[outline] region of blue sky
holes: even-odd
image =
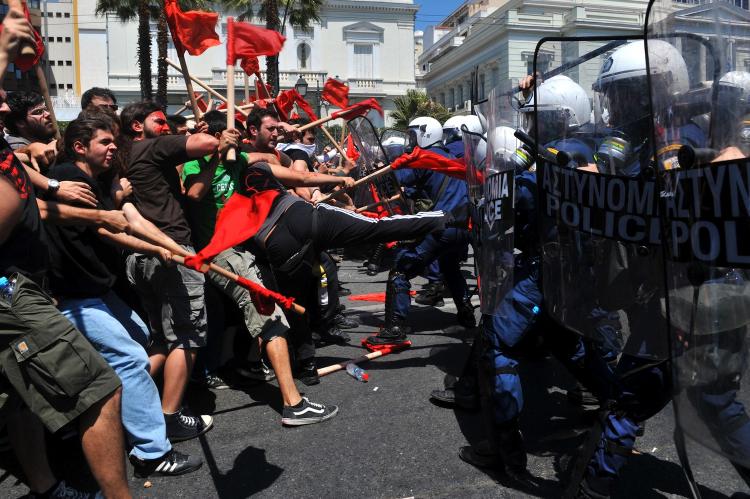
[[[417,0],[414,2],[420,6],[420,8],[416,16],[416,30],[424,30],[425,26],[437,24],[456,9],[459,5],[463,4],[463,0]]]

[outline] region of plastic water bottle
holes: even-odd
[[[321,276],[318,290],[319,296],[318,295],[319,301],[319,305],[323,307],[327,306],[329,302],[327,285],[328,287],[327,276],[322,266],[320,268],[321,272]]]
[[[355,364],[350,362],[346,367],[347,373],[359,381],[363,382],[367,382],[369,379],[369,374],[364,370]]]
[[[10,280],[6,277],[0,277],[0,298],[4,299],[8,304],[12,303],[12,299],[15,286],[15,279]]]

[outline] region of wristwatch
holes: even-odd
[[[60,183],[58,180],[54,179],[48,179],[48,185],[47,194],[51,196],[53,196],[56,194],[60,187]]]

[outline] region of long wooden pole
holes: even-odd
[[[226,278],[234,282],[238,282],[240,276],[228,270],[213,263],[208,264],[209,270]],[[292,310],[296,313],[302,315],[306,312],[305,308],[296,303],[292,303]],[[185,264],[184,256],[172,254],[172,260],[182,265],[186,265]]]
[[[191,103],[194,113],[199,121],[202,117],[202,113],[197,104],[197,100],[193,89],[191,77],[188,70],[184,54],[179,49],[177,52],[180,65],[178,68],[173,63],[173,67],[181,71]]]
[[[317,373],[320,377],[345,369],[348,364],[354,363],[356,364],[376,359],[383,356],[398,352],[405,348],[391,348],[389,349],[375,351],[354,359],[344,361],[318,369]]]
[[[376,171],[354,182],[352,188],[372,181],[373,179],[392,171],[392,167],[387,166]],[[342,190],[335,191],[324,196],[318,201],[319,204],[339,195],[345,191],[345,189],[340,189]]]
[[[324,134],[328,138],[339,153],[342,157],[346,154],[345,153],[341,146],[337,143],[335,139],[325,127],[321,127],[321,129]]]
[[[48,84],[43,69],[40,64],[35,64],[35,71],[38,81],[41,93],[50,114],[50,118],[54,126],[54,137],[59,140],[61,136],[58,124],[49,92]]]
[[[360,213],[371,210],[371,209],[381,205],[396,201],[396,200],[400,199],[401,195],[397,194],[387,199],[362,207],[356,209],[355,212]]]
[[[226,114],[227,129],[235,129],[235,113],[228,111],[235,108],[235,90],[234,77],[235,69],[234,64],[228,64],[226,73],[227,77],[227,108],[228,112]],[[226,154],[226,160],[229,162],[235,162],[237,158],[235,148],[230,148]]]
[[[244,92],[245,98],[244,100],[246,104],[250,102],[249,80],[247,73],[244,73]]]
[[[207,84],[199,79],[191,75],[189,78],[191,80],[215,97],[223,102],[228,102],[228,99],[215,90]],[[233,107],[244,116],[247,116],[249,113],[243,109],[237,106]],[[174,62],[167,58],[164,60],[170,65],[175,68],[179,70],[179,66],[177,66]]]

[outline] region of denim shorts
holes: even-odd
[[[207,319],[204,292],[205,278],[203,274],[180,265],[166,265],[157,257],[136,253],[128,255],[126,264],[128,280],[135,289],[147,313],[152,332],[153,344],[166,345],[169,350],[176,348],[190,349],[203,347],[206,343]],[[192,248],[185,247],[188,251],[193,252]]]

